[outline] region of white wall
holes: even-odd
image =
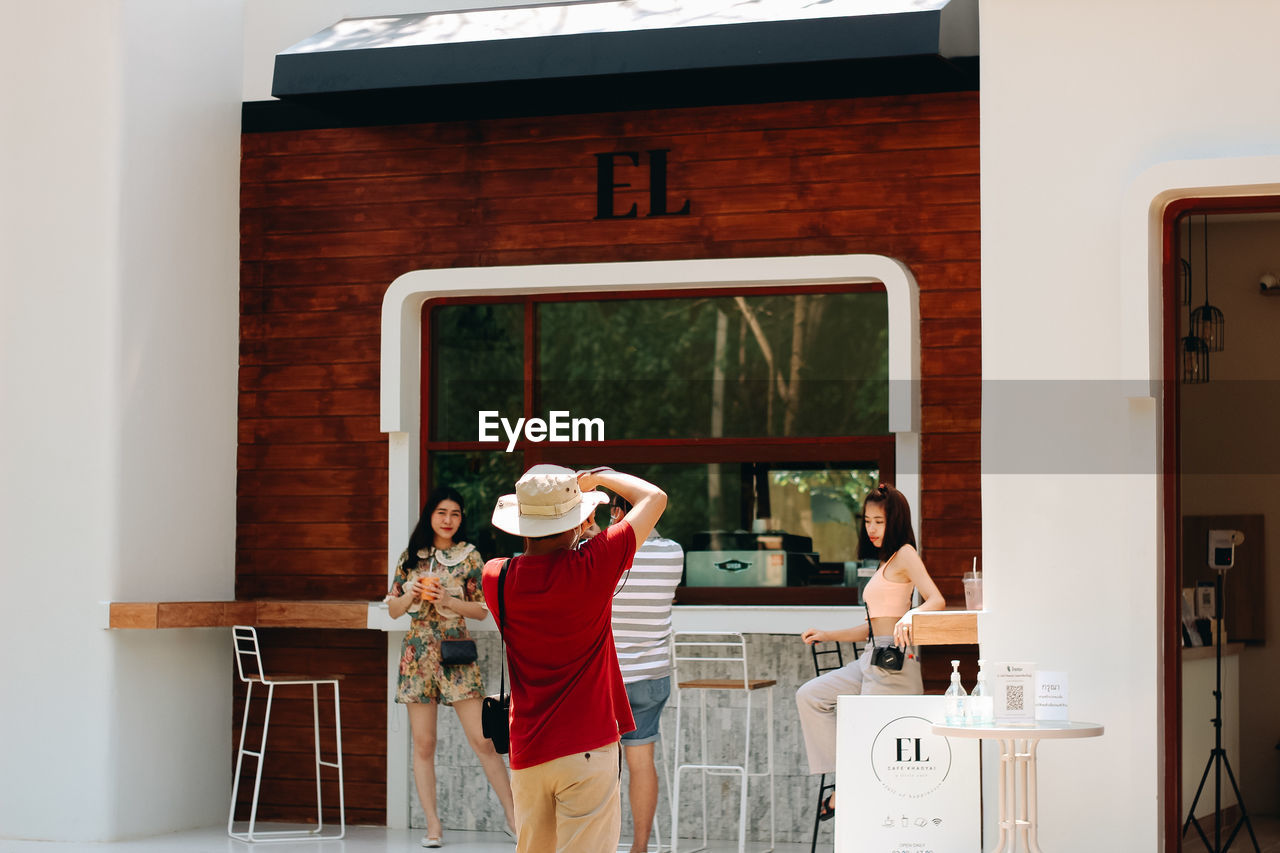
[[[5,309],[0,314],[0,542],[0,645],[6,649],[6,701],[0,704],[0,749],[6,767],[0,794],[0,837],[100,840],[217,823],[229,794],[231,663],[225,631],[114,633],[106,631],[103,601],[231,598],[233,591],[238,265],[238,162],[242,21],[241,0],[67,0],[7,8],[0,171],[3,176],[0,279]]]
[[[1147,279],[1120,275],[1125,258],[1146,258],[1147,246],[1122,242],[1127,192],[1143,172],[1164,161],[1280,152],[1280,115],[1263,107],[1280,97],[1280,80],[1274,73],[1274,33],[1280,30],[1280,5],[1259,0],[1210,7],[1187,0],[1090,0],[984,0],[981,7],[983,335],[983,525],[989,615],[981,626],[985,657],[1027,659],[1071,673],[1071,716],[1105,723],[1107,735],[1095,741],[1047,744],[1041,748],[1041,835],[1045,849],[1157,850],[1159,837],[1160,754],[1158,697],[1161,494],[1157,471],[1159,424],[1157,400],[1130,399],[1118,384],[1124,338],[1146,338],[1145,326],[1120,322],[1125,294],[1146,296]]]
[[[86,797],[73,821],[51,804],[70,788],[105,789],[111,656],[103,632],[93,632],[98,600],[108,596],[115,546],[112,444],[115,439],[112,350],[116,335],[107,319],[114,315],[114,264],[120,116],[111,106],[118,88],[119,14],[114,4],[66,3],[9,8],[6,23],[13,33],[44,33],[51,17],[60,20],[58,52],[36,37],[15,38],[0,55],[0,79],[7,81],[2,91],[5,129],[0,135],[0,216],[0,288],[4,295],[0,321],[0,574],[0,647],[4,648],[5,701],[0,703],[0,750],[6,765],[0,801],[0,834],[63,838],[67,822],[105,828],[111,812],[104,798]],[[64,65],[73,55],[92,75]],[[75,668],[74,695],[68,691],[67,668]]]

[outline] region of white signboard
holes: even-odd
[[[1035,675],[1036,695],[1036,711],[1035,716],[1037,720],[1048,720],[1065,721],[1069,720],[1069,685],[1067,672],[1053,672],[1037,670]]]
[[[839,853],[974,853],[981,846],[981,817],[978,739],[946,738],[932,734],[931,725],[943,722],[943,696],[840,696],[837,705],[837,776],[839,785],[835,821],[835,850]]]
[[[991,672],[989,677],[993,686],[994,711],[995,723],[1003,725],[1033,725],[1036,717],[1035,692],[1035,664],[1030,662],[988,662],[987,666]]]

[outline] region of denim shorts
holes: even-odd
[[[627,683],[625,686],[636,727],[634,731],[621,735],[621,741],[624,746],[637,746],[656,742],[659,737],[659,725],[662,711],[670,694],[670,676],[665,676],[658,679],[651,679]]]

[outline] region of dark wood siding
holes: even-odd
[[[909,264],[920,285],[923,397],[921,525],[924,556],[942,591],[953,603],[962,601],[961,575],[982,545],[979,512],[980,320],[978,94],[970,92],[740,106],[252,134],[243,138],[240,420],[236,597],[374,599],[385,593],[387,450],[377,425],[379,314],[384,289],[401,273],[428,268],[849,253],[887,254]],[[596,221],[596,152],[670,149],[668,183],[673,210],[689,198],[690,216],[649,218],[645,168],[619,170],[618,211],[636,201],[640,218]],[[379,700],[364,703],[343,717],[351,744],[383,743],[386,711]],[[380,823],[385,794],[381,781],[369,780],[347,791],[352,810]],[[345,650],[381,682],[386,661],[381,634]],[[324,632],[298,631],[291,642],[323,648]]]

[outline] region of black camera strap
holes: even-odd
[[[866,611],[866,617],[868,628],[868,644],[873,650],[875,647],[875,638],[870,615],[869,614],[869,608]]]
[[[875,646],[875,636],[871,624],[871,618],[868,613],[866,617],[868,626],[868,643],[873,649]]]

